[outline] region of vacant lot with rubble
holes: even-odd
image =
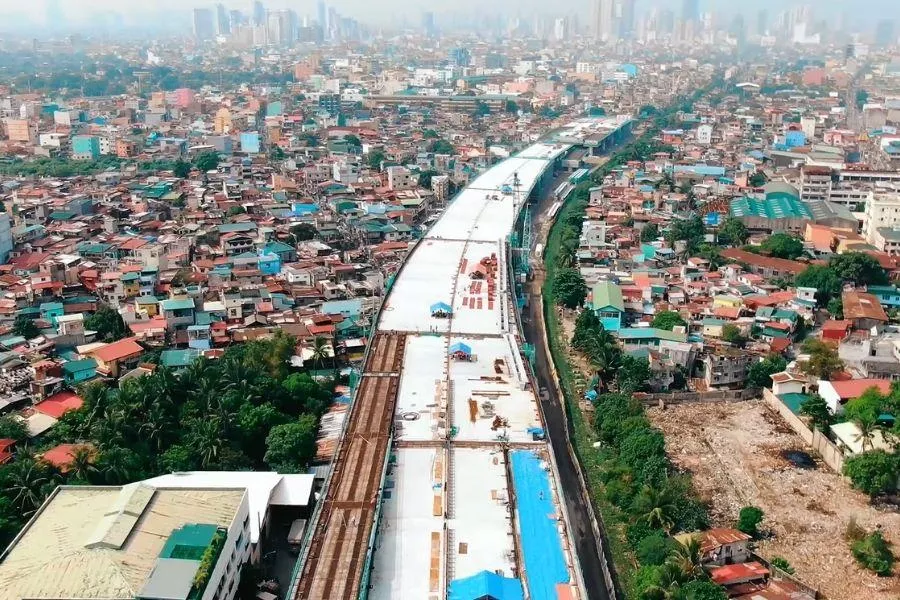
[[[813,468],[799,468],[786,458],[792,451],[811,452],[781,418],[761,401],[725,404],[699,404],[654,408],[648,411],[652,421],[665,432],[667,451],[678,466],[693,473],[698,494],[710,505],[713,524],[717,526],[734,526],[740,507],[751,504],[762,508],[766,516],[762,527],[772,535],[758,545],[758,553],[765,557],[782,556],[796,569],[797,577],[818,588],[830,600],[897,600],[900,596],[900,576],[880,578],[858,567],[843,534],[852,519],[868,531],[881,526],[886,538],[894,544],[895,554],[900,554],[900,512],[870,506],[867,497],[851,489],[846,481],[818,460]]]

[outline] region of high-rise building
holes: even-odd
[[[324,31],[322,32],[327,32],[328,28],[327,17],[327,13],[326,6],[324,0],[319,0],[317,7],[317,18],[319,27]]]
[[[768,12],[765,10],[760,10],[757,15],[756,28],[756,34],[760,36],[766,35],[768,28]]]
[[[216,8],[215,28],[217,36],[226,36],[230,33],[231,29],[229,16],[224,4],[218,3],[215,8]]]
[[[619,37],[626,39],[630,39],[634,36],[635,30],[635,6],[636,0],[619,0],[617,5],[616,16],[618,19],[618,31]]]
[[[615,26],[615,12],[616,0],[596,0],[595,9],[594,28],[594,37],[599,40],[605,41],[609,41],[615,38],[617,32]]]
[[[682,20],[686,23],[699,21],[700,17],[699,4],[699,0],[683,0],[682,9]]]
[[[895,22],[890,19],[885,19],[878,22],[875,34],[875,43],[879,46],[890,46],[895,44],[897,39],[895,31]]]
[[[257,0],[253,2],[252,7],[252,13],[253,25],[257,26],[261,26],[266,24],[266,11],[264,6],[262,2]]]
[[[193,10],[193,29],[194,37],[198,40],[211,40],[215,35],[214,14],[212,10],[207,8],[197,8]]]
[[[560,17],[555,19],[554,24],[554,39],[558,41],[565,40],[568,34],[568,21],[566,17]]]
[[[424,32],[426,36],[431,37],[435,36],[436,30],[434,13],[430,11],[427,11],[422,13],[422,27]]]
[[[292,20],[293,11],[287,10],[276,10],[268,12],[267,19],[267,37],[269,45],[281,46],[283,47],[292,45],[294,41]]]

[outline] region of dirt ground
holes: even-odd
[[[845,480],[819,461],[811,470],[795,466],[781,454],[786,451],[812,452],[779,416],[758,400],[744,403],[688,405],[649,409],[650,419],[664,431],[668,451],[674,463],[694,474],[694,486],[710,507],[714,526],[733,526],[741,507],[750,504],[760,507],[766,513],[762,528],[771,533],[770,537],[759,544],[758,553],[765,557],[782,556],[794,567],[799,578],[818,589],[830,600],[900,600],[900,576],[881,578],[859,568],[843,536],[851,519],[868,531],[880,526],[886,539],[893,542],[895,554],[900,556],[900,511],[871,506],[866,496],[851,489]]]

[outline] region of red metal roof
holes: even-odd
[[[769,574],[769,570],[760,563],[756,562],[747,562],[719,567],[711,570],[710,575],[713,582],[719,585],[727,586],[731,583],[740,583],[751,580],[764,578]]]
[[[71,410],[79,410],[83,405],[83,399],[73,392],[68,391],[64,391],[53,395],[38,404],[34,405],[35,410],[43,414],[59,419],[67,412]]]

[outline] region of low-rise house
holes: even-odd
[[[717,348],[706,353],[702,359],[704,370],[704,379],[708,388],[740,385],[746,380],[750,365],[758,359],[754,355],[732,348]]]
[[[855,329],[864,330],[869,330],[882,327],[890,321],[877,297],[871,294],[853,291],[843,292],[842,298],[844,318],[852,322]]]
[[[595,284],[592,289],[591,298],[591,308],[595,313],[606,331],[613,332],[617,332],[621,329],[624,310],[624,305],[622,292],[619,286],[613,283],[606,281],[602,281]]]
[[[704,566],[716,565],[720,566],[744,562],[750,559],[751,553],[749,546],[752,537],[736,529],[724,528],[715,528],[700,532],[676,535],[675,539],[685,545],[692,537],[700,542],[701,561]]]
[[[891,382],[883,379],[857,379],[845,381],[829,381],[819,380],[818,385],[818,393],[825,400],[831,413],[835,415],[842,415],[844,405],[850,400],[860,397],[867,389],[876,388],[881,394],[889,394]]]
[[[93,358],[87,358],[83,359],[65,362],[62,366],[63,378],[67,385],[73,387],[90,380],[97,376],[97,361]]]
[[[137,343],[136,338],[131,337],[98,347],[87,352],[88,356],[96,360],[97,364],[96,370],[99,375],[116,378],[124,372],[137,366],[140,356],[144,353],[144,349]]]

